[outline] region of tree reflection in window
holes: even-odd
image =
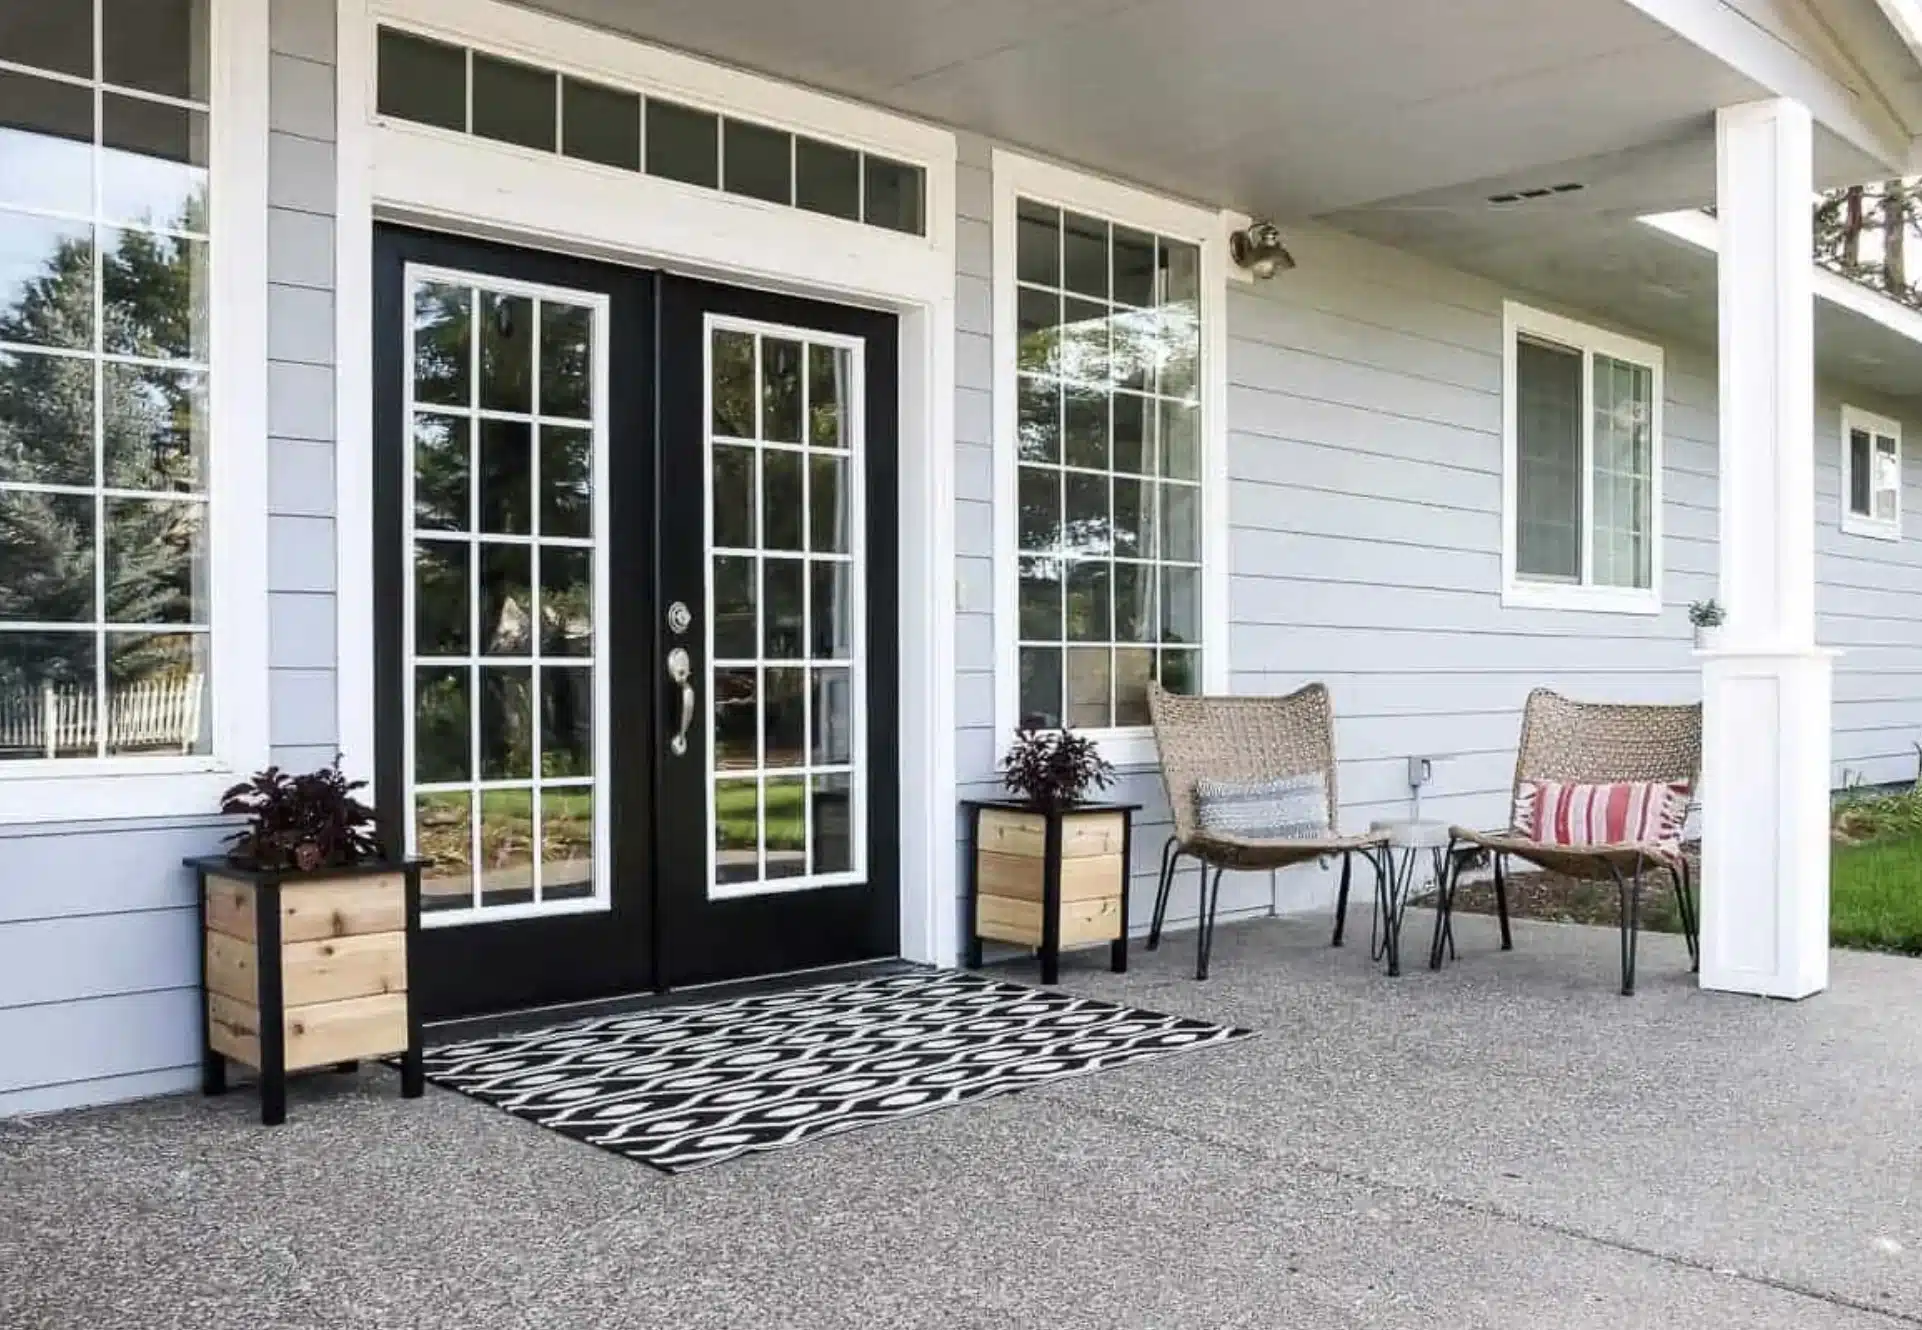
[[[48,240],[33,259],[0,269],[0,760],[206,751],[204,700],[208,621],[205,468],[207,421],[207,243],[190,235],[101,227],[9,210],[0,200],[0,242]],[[164,223],[177,232],[206,232],[205,183]],[[99,267],[101,320],[94,321],[96,262]]]

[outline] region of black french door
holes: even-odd
[[[669,277],[660,280],[660,507],[657,541],[666,653],[687,652],[687,685],[670,660],[662,713],[686,734],[662,744],[659,841],[664,871],[659,879],[664,979],[673,985],[893,956],[898,949],[896,556],[896,331],[893,316]],[[675,604],[689,606],[688,631],[676,632]]]
[[[423,880],[423,937],[413,986],[431,1020],[894,955],[897,945],[894,587],[895,331],[892,317],[425,232],[383,227],[376,234],[375,320],[377,769],[383,837],[435,860]]]

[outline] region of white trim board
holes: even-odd
[[[954,625],[955,143],[952,134],[907,119],[492,0],[338,0],[338,94],[337,337],[341,348],[366,348],[370,333],[372,228],[377,218],[896,312],[900,321],[899,523],[901,955],[911,960],[951,966],[958,959],[954,841]],[[912,236],[434,129],[382,121],[375,113],[375,24],[378,19],[603,81],[609,80],[880,152],[926,170],[927,236]],[[341,549],[338,634],[342,747],[355,774],[372,771],[373,711],[371,361],[364,353],[342,354],[337,378],[337,508]]]
[[[1200,250],[1201,358],[1200,396],[1202,569],[1202,691],[1224,693],[1229,685],[1229,491],[1227,457],[1227,237],[1234,215],[1156,195],[1104,178],[997,148],[992,154],[992,313],[994,536],[994,711],[996,745],[1007,742],[1019,722],[1017,624],[1019,588],[1016,226],[1017,199],[1024,197],[1196,244]],[[1088,731],[1115,765],[1143,769],[1158,761],[1152,733],[1146,726]]]
[[[63,759],[0,765],[0,824],[215,814],[222,791],[269,760],[267,391],[269,43],[267,6],[251,0],[215,0],[210,37],[211,179],[209,329],[211,338],[207,493],[211,663],[206,694],[212,717],[212,751],[195,757]]]

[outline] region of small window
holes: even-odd
[[[1505,310],[1507,327],[1506,438],[1505,603],[1546,608],[1602,609],[1654,613],[1660,609],[1661,351],[1655,348],[1511,303]]]
[[[1844,407],[1841,432],[1842,528],[1849,533],[1891,540],[1901,538],[1901,428],[1898,422],[1850,407]]]

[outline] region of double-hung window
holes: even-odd
[[[1901,539],[1901,428],[1898,422],[1845,405],[1841,425],[1842,527],[1845,532],[1890,540]]]
[[[1662,466],[1662,353],[1658,348],[1510,302],[1504,309],[1504,602],[1513,605],[1654,613],[1660,610]]]
[[[1002,485],[999,727],[1072,728],[1122,740],[1146,727],[1149,683],[1187,694],[1202,691],[1225,645],[1210,633],[1209,517],[1221,495],[1210,465],[1218,456],[1220,354],[1208,344],[1223,294],[1217,216],[1006,154],[997,154],[997,438]]]
[[[216,634],[264,635],[264,595],[226,599],[217,614],[214,584],[258,585],[260,495],[247,479],[264,475],[258,409],[265,365],[217,364],[214,323],[258,358],[261,333],[245,311],[213,277],[215,263],[237,264],[261,309],[265,195],[257,182],[215,177],[222,144],[256,133],[259,151],[247,164],[264,168],[264,129],[245,130],[237,116],[264,116],[264,106],[216,106],[215,89],[253,76],[222,71],[215,52],[223,40],[254,63],[265,53],[264,21],[233,0],[77,0],[0,20],[0,818],[211,810],[222,758],[237,764],[265,757],[264,744],[232,742],[262,730],[258,645],[216,651]],[[139,778],[195,771],[208,778],[157,800]],[[227,526],[226,560],[217,560],[214,527],[227,504],[252,511],[254,523]],[[218,718],[212,683],[223,667],[236,686],[250,676],[255,696],[223,695]],[[236,435],[213,436],[216,401],[250,404],[229,422]],[[253,622],[219,618],[240,606]]]

